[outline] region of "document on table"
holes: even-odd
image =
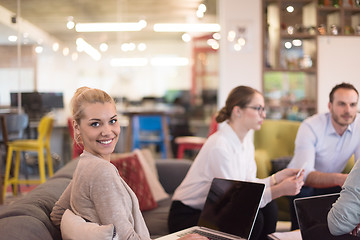
[[[285,232],[275,232],[271,234],[268,235],[269,238],[275,240],[302,240],[301,234],[300,230],[293,230],[295,231]]]

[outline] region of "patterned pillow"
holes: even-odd
[[[140,205],[140,210],[143,211],[150,210],[158,206],[152,195],[149,185],[146,178],[145,174],[136,154],[130,154],[114,159],[112,159],[111,162],[118,170],[120,175],[133,191],[137,197]]]

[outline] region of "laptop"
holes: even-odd
[[[333,194],[328,194],[316,196],[300,198],[295,199],[294,202],[296,214],[299,225],[300,230],[303,240],[308,240],[313,239],[311,236],[316,233],[316,235],[323,232],[323,237],[328,236],[330,233],[327,227],[327,215],[333,205],[340,195],[338,192]]]
[[[210,239],[218,238],[229,239],[249,239],[257,216],[261,200],[264,192],[265,186],[264,184],[251,182],[214,178],[211,185],[205,204],[200,216],[197,226],[189,228],[158,238],[158,240],[173,240],[190,233],[198,233],[206,236]]]

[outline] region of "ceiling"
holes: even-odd
[[[105,42],[109,44],[113,44],[125,42],[142,42],[152,40],[181,40],[182,33],[155,33],[152,28],[154,23],[180,23],[201,22],[216,23],[216,0],[0,0],[0,6],[10,11],[14,17],[17,11],[18,3],[20,3],[20,16],[34,27],[43,31],[50,37],[56,39],[61,43],[70,45],[71,44],[75,45],[76,38],[81,37],[91,44],[98,44]],[[125,32],[111,33],[107,32],[95,33],[77,33],[74,29],[68,30],[66,26],[69,16],[73,17],[75,23],[80,22],[136,22],[143,19],[147,21],[147,27],[139,32]],[[6,34],[16,33],[17,26],[11,22],[11,15],[8,19],[2,19],[0,30],[0,44],[9,44]],[[198,19],[195,14],[200,3],[205,3],[207,10],[203,19]],[[40,42],[38,38],[30,35],[28,41]],[[27,31],[22,28],[22,32]]]

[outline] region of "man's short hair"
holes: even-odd
[[[331,103],[333,102],[334,94],[336,90],[342,88],[352,90],[354,90],[357,94],[359,97],[359,94],[357,90],[352,84],[343,82],[344,83],[339,84],[334,87],[333,88],[330,93],[329,95],[329,99]]]

